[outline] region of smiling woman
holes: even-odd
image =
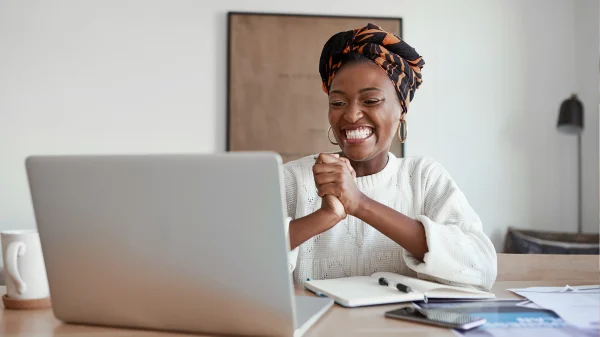
[[[408,44],[377,26],[370,24],[362,28],[334,34],[323,47],[319,68],[325,93],[329,96],[329,141],[340,147],[340,153],[323,153],[286,163],[284,171],[291,251],[289,255],[290,272],[294,273],[294,281],[368,275],[380,271],[388,271],[451,284],[490,289],[496,278],[496,252],[488,237],[483,233],[481,221],[447,171],[433,159],[422,157],[396,158],[390,151],[392,141],[405,141],[406,129],[401,133],[410,102],[421,83],[422,57]]]
[[[349,60],[338,72],[332,84],[329,94],[329,121],[336,139],[344,155],[354,163],[360,176],[366,175],[373,170],[365,167],[365,163],[381,167],[387,162],[387,155],[400,121],[401,107],[393,85],[384,72],[374,63],[365,58],[368,63]]]

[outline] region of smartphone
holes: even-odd
[[[411,321],[434,325],[456,329],[467,330],[478,327],[486,323],[486,319],[472,316],[467,314],[453,312],[436,309],[425,309],[413,307],[406,307],[386,312],[385,313],[385,317]]]

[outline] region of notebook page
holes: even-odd
[[[426,292],[433,289],[437,288],[441,285],[431,282],[430,282],[415,278],[388,272],[378,272],[371,275],[371,276],[376,282],[381,276],[396,283],[400,283],[420,292]]]
[[[381,277],[383,277],[397,283],[401,283],[412,288],[414,290],[424,293],[428,297],[432,298],[439,297],[457,298],[462,297],[489,298],[495,297],[492,293],[470,288],[466,288],[446,285],[434,282],[427,281],[415,278],[388,272],[380,272],[370,275],[376,281]]]
[[[406,302],[423,299],[422,293],[416,292],[408,294],[401,292],[394,288],[380,285],[377,280],[367,276],[350,277],[336,279],[316,280],[308,281],[304,283],[305,287],[312,291],[321,293],[333,299],[338,303],[345,306],[357,306]]]

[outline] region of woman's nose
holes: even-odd
[[[359,119],[363,117],[363,113],[360,108],[359,104],[351,103],[353,104],[349,104],[344,114],[344,120],[345,118],[348,122],[353,123],[357,122]]]

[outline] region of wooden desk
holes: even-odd
[[[498,299],[516,299],[520,298],[505,289],[533,286],[553,286],[599,284],[598,256],[554,256],[526,255],[514,256],[499,254],[499,269],[498,280],[492,288]],[[450,330],[386,318],[382,315],[385,311],[401,307],[400,304],[348,309],[335,305],[309,330],[305,336],[389,336],[401,334],[407,336],[455,336]],[[0,336],[15,337],[55,336],[114,337],[132,336],[137,337],[175,337],[188,336],[183,334],[86,326],[63,324],[55,319],[51,310],[24,311],[6,310],[0,304]],[[300,287],[296,287],[296,295],[314,295]],[[0,295],[4,294],[5,288],[0,286]],[[513,278],[520,278],[525,280],[510,280]]]

